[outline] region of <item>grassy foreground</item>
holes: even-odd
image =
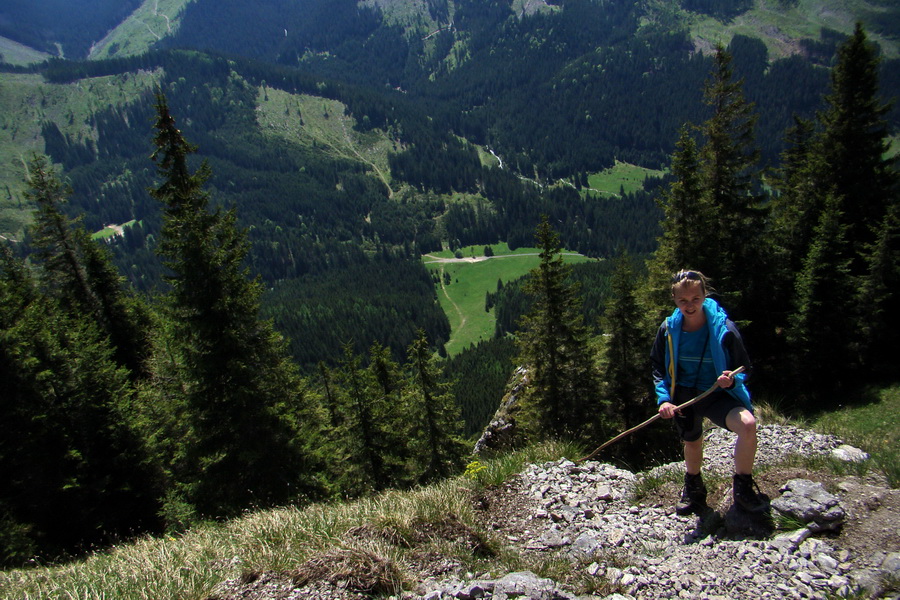
[[[451,547],[436,545],[432,550],[454,556],[474,572],[504,573],[526,568],[546,577],[564,577],[567,566],[551,559],[536,563],[514,552],[475,523],[471,497],[479,488],[501,484],[529,464],[582,455],[585,449],[564,443],[550,443],[470,464],[464,475],[410,491],[393,491],[355,501],[256,511],[229,522],[206,524],[176,536],[145,537],[69,563],[0,572],[0,598],[28,600],[47,599],[85,600],[92,599],[143,600],[173,599],[196,600],[205,599],[219,582],[265,571],[293,572],[312,559],[341,552],[379,556],[395,563],[402,563],[405,557],[402,545],[381,542],[373,535],[347,536],[348,532],[361,526],[406,536],[422,523],[444,523],[449,515],[491,547],[493,555],[484,558],[457,552]],[[820,432],[833,433],[869,452],[873,458],[862,466],[885,473],[894,488],[900,485],[897,474],[900,450],[900,384],[867,392],[868,403],[851,406],[817,417],[810,427]]]
[[[550,443],[482,463],[472,463],[465,475],[410,491],[390,491],[374,497],[351,502],[280,508],[255,512],[229,522],[200,526],[178,536],[146,537],[67,564],[0,572],[0,597],[11,599],[49,599],[84,600],[93,599],[142,600],[177,599],[198,600],[207,597],[219,582],[263,571],[290,572],[318,556],[339,551],[359,551],[385,557],[395,562],[403,560],[396,545],[378,541],[371,536],[347,536],[353,527],[366,526],[399,532],[401,536],[419,523],[441,523],[450,515],[492,545],[499,545],[490,539],[490,533],[477,530],[471,504],[472,488],[502,482],[531,463],[578,455],[583,449],[559,443]],[[468,556],[480,571],[515,569],[523,567],[520,557],[498,553],[490,559]],[[452,548],[434,548],[441,552],[452,554]],[[540,564],[528,566],[541,570]]]
[[[900,383],[886,388],[864,390],[861,401],[818,416],[811,425],[814,429],[836,435],[852,445],[862,448],[871,454],[873,466],[884,474],[891,486],[895,488],[900,487]]]

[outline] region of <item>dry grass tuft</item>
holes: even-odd
[[[456,546],[470,550],[473,556],[484,557],[492,557],[496,555],[494,551],[481,535],[453,515],[449,515],[448,517],[436,522],[419,522],[414,525],[415,542],[426,543],[434,541],[447,541]]]
[[[345,538],[350,541],[359,541],[374,540],[386,543],[401,548],[410,548],[411,545],[397,528],[389,525],[378,527],[368,523],[360,526],[353,527],[347,531]]]
[[[335,549],[310,559],[298,568],[291,576],[293,583],[300,587],[321,582],[326,582],[353,592],[376,595],[398,594],[401,590],[401,573],[393,562],[365,549]]]

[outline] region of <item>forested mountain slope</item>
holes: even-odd
[[[611,256],[618,247],[640,255],[653,249],[659,215],[649,193],[596,202],[583,189],[588,177],[620,160],[665,169],[683,123],[700,123],[709,115],[700,95],[711,68],[708,50],[713,40],[727,41],[746,95],[758,114],[756,137],[764,165],[775,166],[794,115],[810,118],[820,109],[835,48],[856,18],[866,22],[882,45],[881,85],[886,98],[900,90],[895,23],[899,9],[877,1],[840,7],[828,2],[651,2],[640,4],[575,0],[563,3],[447,1],[333,1],[197,2],[129,5],[129,21],[154,32],[147,55],[134,52],[149,41],[123,27],[105,37],[100,55],[127,57],[87,62],[59,61],[3,74],[0,87],[5,122],[0,135],[5,198],[0,198],[0,234],[24,241],[30,207],[22,195],[27,152],[46,152],[64,171],[73,191],[67,211],[81,215],[90,231],[129,223],[113,241],[119,267],[136,288],[147,291],[159,286],[161,270],[154,251],[159,211],[144,192],[154,178],[147,157],[151,86],[161,83],[184,130],[212,167],[215,203],[235,208],[253,243],[249,264],[272,287],[290,289],[299,279],[359,264],[369,265],[442,247],[506,241],[513,247],[529,244],[538,214],[547,213],[558,224],[565,247],[593,256]],[[86,55],[86,39],[104,36],[126,8],[95,2],[78,15],[93,27],[64,37],[67,11],[48,4],[9,3],[2,14],[7,33],[46,50],[57,43],[73,48],[66,56]],[[447,326],[436,316],[408,326],[424,325],[439,344]],[[278,305],[271,314],[304,313],[299,307]],[[167,23],[165,32],[147,19],[150,9]],[[287,331],[291,337],[320,337],[305,329]],[[360,351],[377,336],[363,334]],[[491,152],[504,168],[482,159]],[[900,108],[895,107],[888,120],[896,125]],[[392,348],[399,354],[409,337]]]
[[[298,357],[305,364],[338,357],[342,339],[329,337],[330,327],[296,327],[299,316],[323,301],[285,291],[343,269],[392,270],[384,262],[448,246],[507,242],[513,247],[531,244],[536,218],[545,212],[557,223],[565,247],[592,256],[611,256],[620,248],[639,255],[653,250],[659,216],[650,191],[596,202],[584,188],[589,176],[620,160],[665,169],[683,123],[700,123],[709,115],[700,95],[711,68],[710,40],[728,40],[734,67],[758,113],[756,132],[764,165],[775,165],[794,115],[810,118],[820,109],[834,49],[855,18],[869,23],[885,52],[880,81],[886,98],[900,90],[894,22],[898,9],[876,2],[855,4],[853,11],[824,2],[751,2],[615,3],[578,0],[563,3],[447,1],[419,2],[328,0],[241,2],[199,0],[186,4],[161,2],[134,7],[127,23],[106,37],[97,56],[123,56],[119,59],[54,62],[1,75],[0,92],[4,123],[0,133],[0,169],[6,193],[0,200],[0,234],[27,243],[24,226],[30,219],[23,166],[30,151],[46,152],[63,170],[73,190],[67,212],[81,215],[90,231],[127,224],[112,241],[120,270],[138,290],[157,289],[162,271],[154,250],[160,213],[145,191],[154,180],[147,158],[152,86],[161,83],[185,132],[211,166],[214,203],[235,208],[252,241],[250,265],[274,291],[268,311],[292,339],[317,339],[332,352]],[[14,3],[4,9],[5,22],[22,22],[21,38],[43,48],[63,29],[65,11]],[[402,321],[407,334],[390,346],[399,357],[416,327],[424,326],[438,346],[447,336],[446,322],[427,300]],[[99,38],[122,11],[100,2],[88,6],[79,19],[95,15],[93,28],[79,35]],[[356,348],[362,352],[387,327],[376,318],[371,332],[358,332]],[[379,293],[343,285],[348,298]],[[134,22],[155,33],[150,40],[137,35]],[[164,34],[147,13],[167,22]],[[64,44],[84,49],[86,42],[73,39]],[[157,50],[135,55],[142,43]],[[43,26],[44,38],[25,36]],[[763,26],[778,16],[780,29]],[[790,52],[771,40],[790,41]],[[896,105],[889,122],[898,123]]]

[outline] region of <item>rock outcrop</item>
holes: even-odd
[[[577,464],[567,459],[530,466],[499,489],[486,490],[485,497],[473,501],[480,526],[528,564],[544,564],[553,559],[569,566],[559,581],[524,568],[508,573],[465,573],[451,557],[435,557],[439,565],[410,589],[390,597],[399,600],[657,600],[661,599],[766,600],[853,598],[900,598],[900,490],[890,488],[874,474],[836,477],[831,471],[810,469],[798,457],[847,461],[847,472],[865,454],[836,438],[789,426],[760,426],[757,482],[771,501],[768,513],[749,516],[732,505],[730,489],[734,435],[717,427],[706,434],[704,467],[710,492],[710,510],[699,516],[677,516],[672,506],[680,490],[681,463],[670,463],[644,473],[634,473],[595,460]],[[265,573],[254,582],[225,581],[213,599],[308,600],[326,599],[358,600],[369,596],[350,593],[338,579],[302,585]]]

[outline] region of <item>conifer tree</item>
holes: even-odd
[[[672,274],[683,268],[707,269],[712,266],[715,249],[700,232],[706,231],[714,222],[713,209],[708,196],[703,190],[699,152],[695,141],[690,133],[690,126],[682,127],[676,150],[672,157],[671,170],[674,180],[658,201],[664,217],[660,223],[662,231],[657,247],[648,263],[648,276],[646,285],[641,294],[645,307],[647,326],[657,323],[672,309],[668,282]]]
[[[755,144],[754,130],[757,119],[753,105],[744,99],[741,81],[734,81],[730,54],[720,45],[715,52],[715,65],[711,77],[704,90],[705,102],[712,108],[712,115],[701,128],[706,141],[701,150],[703,189],[710,207],[707,221],[698,224],[699,228],[695,234],[703,237],[707,247],[714,249],[708,264],[691,265],[718,281],[735,317],[743,319],[753,318],[753,291],[748,288],[753,282],[744,273],[762,270],[764,261],[761,244],[748,242],[748,237],[756,235],[762,229],[763,219],[759,196],[753,191],[758,174],[759,151]]]
[[[368,370],[375,383],[373,394],[379,407],[379,422],[385,459],[385,466],[391,486],[403,486],[411,484],[409,464],[411,457],[410,445],[406,435],[406,430],[410,421],[410,408],[405,402],[403,396],[404,379],[401,365],[392,358],[390,349],[375,341],[370,348]]]
[[[787,333],[792,369],[792,379],[797,387],[797,394],[808,402],[816,393],[837,388],[845,379],[845,375],[853,370],[855,357],[849,342],[852,338],[852,319],[855,287],[849,274],[850,266],[847,250],[846,226],[839,208],[840,202],[836,196],[830,194],[826,199],[808,252],[796,281],[795,304],[789,320]]]
[[[174,446],[164,449],[173,486],[168,505],[181,514],[217,517],[233,515],[248,507],[284,502],[309,491],[305,486],[305,458],[291,427],[279,416],[285,409],[297,415],[296,404],[303,402],[298,375],[287,354],[285,343],[269,322],[258,319],[261,289],[258,279],[251,279],[244,262],[249,248],[245,233],[237,227],[235,211],[211,210],[203,186],[211,172],[205,163],[192,173],[187,158],[195,149],[185,141],[168,109],[164,95],[157,94],[156,150],[153,155],[163,182],[150,193],[163,204],[163,225],[159,250],[172,274],[166,279],[171,287],[162,304],[164,323],[157,345],[155,400],[169,406],[169,415],[179,415],[175,422],[166,421],[178,438]]]
[[[113,265],[108,252],[92,239],[79,223],[65,216],[60,209],[70,191],[59,180],[46,158],[37,155],[30,161],[28,172],[32,190],[25,195],[36,204],[33,244],[36,248],[36,257],[42,268],[41,272],[44,288],[72,315],[85,315],[92,319],[103,334],[108,336],[113,346],[118,363],[127,367],[135,377],[144,375],[144,362],[148,351],[147,330],[149,326],[149,313],[143,303],[133,296],[125,293],[122,279]]]
[[[892,358],[893,335],[900,327],[900,314],[896,309],[898,291],[900,287],[900,202],[894,201],[888,209],[881,226],[876,232],[876,239],[866,253],[866,273],[862,276],[856,304],[858,328],[858,338],[862,341],[860,345],[861,358],[873,372],[890,376],[896,372],[896,364]]]
[[[0,536],[0,563],[14,564],[34,555],[77,551],[82,544],[105,543],[121,534],[153,528],[155,510],[153,482],[145,466],[142,448],[123,417],[123,406],[131,392],[126,370],[113,361],[111,347],[90,316],[72,315],[53,298],[41,294],[31,276],[4,245],[0,267],[0,417],[5,432],[0,437],[0,471],[4,476],[0,494],[0,520],[5,530]]]
[[[577,285],[568,282],[569,269],[562,259],[559,237],[545,215],[536,230],[535,238],[540,252],[540,265],[529,274],[525,289],[533,301],[532,310],[522,318],[517,344],[519,351],[518,362],[528,370],[529,387],[522,402],[521,426],[535,439],[545,437],[565,437],[592,440],[597,436],[600,416],[598,380],[588,342],[587,330],[584,325]]]
[[[463,426],[450,383],[442,382],[439,371],[424,331],[420,330],[417,339],[410,345],[407,355],[407,366],[408,380],[404,392],[404,401],[410,416],[411,429],[410,436],[410,449],[417,462],[416,477],[420,483],[438,480],[458,473],[462,467],[467,448],[460,436]]]
[[[818,153],[814,149],[814,122],[795,117],[795,123],[786,133],[786,148],[782,154],[780,166],[772,180],[779,193],[772,198],[770,233],[777,242],[773,249],[775,264],[781,279],[792,281],[795,273],[799,272],[823,206],[824,197],[816,172],[822,168],[817,162]]]
[[[848,242],[846,249],[850,274],[858,287],[856,319],[852,339],[861,360],[884,364],[885,350],[889,348],[886,335],[896,323],[896,261],[896,233],[897,205],[900,200],[900,177],[895,157],[889,157],[890,132],[886,117],[892,105],[880,98],[878,75],[879,58],[875,47],[868,39],[861,25],[857,24],[853,34],[839,47],[831,76],[831,92],[824,98],[828,107],[818,115],[822,130],[817,147],[816,179],[824,189],[838,199]]]
[[[334,388],[332,372],[324,362],[320,361],[317,365],[317,369],[319,373],[324,394],[325,406],[329,417],[329,421],[332,428],[338,427],[339,421],[339,410],[337,404],[336,393]]]
[[[840,208],[848,227],[847,238],[860,247],[873,242],[876,230],[881,224],[890,203],[897,201],[898,175],[894,158],[886,158],[890,145],[889,130],[886,116],[892,105],[879,98],[878,67],[879,61],[875,47],[868,39],[861,25],[857,23],[853,34],[839,48],[831,75],[831,91],[825,98],[828,107],[817,116],[823,129],[819,146],[816,150],[821,156],[817,177],[826,192],[833,192],[840,201]],[[866,269],[862,256],[855,256],[852,265],[853,273],[858,276]]]
[[[711,260],[708,256],[711,252],[699,231],[704,231],[714,219],[710,212],[708,197],[703,194],[701,168],[697,146],[688,126],[683,126],[671,161],[671,170],[674,180],[660,201],[664,214],[664,219],[661,224],[663,233],[660,239],[657,254],[664,259],[664,271],[670,274],[688,265],[695,265],[699,269],[706,268]]]
[[[388,485],[386,471],[384,467],[383,449],[379,447],[380,437],[375,413],[374,398],[371,393],[374,383],[360,364],[359,357],[353,354],[352,346],[348,344],[344,346],[344,357],[341,363],[341,385],[343,397],[341,436],[348,451],[343,461],[344,493],[355,487],[351,495],[358,495],[372,490],[377,491],[385,489]]]
[[[649,339],[642,328],[642,313],[637,303],[637,283],[630,257],[623,253],[617,257],[611,283],[611,294],[606,304],[602,325],[604,333],[603,344],[603,365],[601,380],[603,387],[603,397],[616,429],[629,429],[643,420],[642,415],[647,411],[641,401],[646,391],[646,378],[649,371],[648,358]]]
[[[773,178],[774,185],[778,192],[772,199],[769,230],[769,237],[777,241],[772,244],[774,279],[772,283],[779,298],[783,297],[781,290],[781,282],[793,282],[796,274],[800,271],[824,202],[824,194],[816,173],[821,167],[819,163],[819,153],[815,151],[814,122],[795,117],[795,124],[786,133],[786,148],[781,157],[781,163]]]
[[[857,291],[855,309],[842,314],[842,322],[854,321],[847,326],[841,347],[829,351],[837,355],[831,362],[845,361],[841,373],[850,376],[854,365],[859,367],[877,358],[883,351],[885,340],[880,334],[894,311],[886,310],[894,298],[890,281],[896,281],[893,268],[888,266],[891,259],[898,189],[899,176],[894,159],[885,158],[889,143],[886,114],[891,106],[878,97],[878,59],[875,49],[858,24],[853,35],[839,47],[831,79],[831,90],[825,98],[827,107],[817,115],[819,130],[813,131],[812,125],[801,122],[788,134],[791,145],[784,156],[784,166],[778,181],[780,196],[773,202],[772,239],[777,239],[773,305],[783,305],[779,282],[796,282],[792,291],[800,292],[789,305],[801,312],[781,319],[779,325],[790,319],[789,339],[795,352],[809,352],[809,348],[797,345],[810,318],[810,305],[830,303],[835,290],[810,285],[809,256],[824,252],[823,245],[827,245],[829,262],[845,269],[843,287]],[[840,219],[833,227],[840,230],[844,244],[821,240],[819,226],[833,218]],[[813,288],[826,296],[817,300],[809,295]],[[835,300],[840,305],[843,297]]]
[[[369,353],[369,369],[373,375],[377,383],[380,393],[387,397],[393,397],[402,386],[402,374],[400,366],[393,360],[390,353],[390,349],[378,342],[374,342],[370,348]]]

